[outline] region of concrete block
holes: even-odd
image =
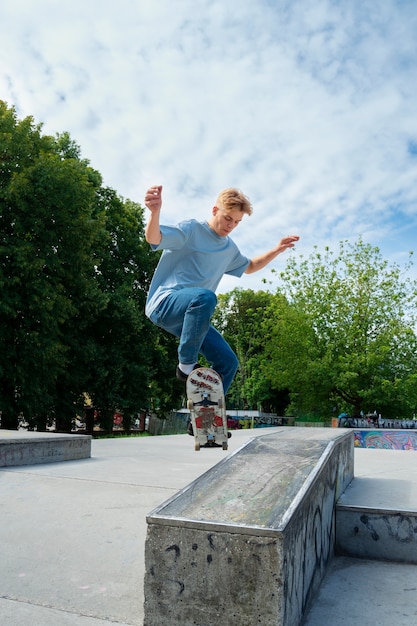
[[[145,550],[145,626],[214,626],[218,624],[234,626],[298,626],[307,606],[320,584],[334,550],[335,532],[335,503],[353,478],[353,433],[331,429],[283,428],[280,432],[256,438],[214,467],[147,516],[148,529]]]
[[[380,510],[363,507],[354,507],[338,506],[336,510],[336,523],[337,527],[336,540],[336,551],[338,555],[369,559],[378,559],[390,561],[417,564],[417,511]]]
[[[91,458],[91,436],[87,435],[70,435],[63,434],[0,430],[0,467],[28,465],[73,460],[87,458]]]

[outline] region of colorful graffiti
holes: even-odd
[[[417,450],[417,431],[395,431],[373,430],[366,429],[368,430],[354,430],[354,447],[359,448],[387,449],[400,450]]]

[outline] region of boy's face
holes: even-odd
[[[208,224],[216,234],[222,237],[228,236],[241,221],[245,213],[239,209],[225,210],[216,206],[214,206],[212,210],[212,217]]]

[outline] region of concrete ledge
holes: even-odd
[[[413,564],[417,564],[417,511],[376,510],[365,507],[357,507],[337,506],[336,513],[337,534],[336,539],[336,551],[338,555],[369,559],[376,559]]]
[[[415,452],[412,448],[398,449],[382,448],[376,449],[356,450],[355,454],[358,473],[338,501],[336,507],[336,554],[358,558],[375,559],[406,563],[417,564],[417,482],[415,476]],[[388,433],[390,440],[393,433]]]
[[[83,459],[91,457],[91,436],[85,435],[72,435],[49,433],[43,433],[20,431],[9,431],[0,429],[0,467],[18,466]]]
[[[205,626],[221,623],[243,626],[296,626],[321,582],[334,549],[335,533],[335,503],[353,478],[353,433],[331,429],[286,428],[276,433],[258,437],[224,460],[147,516],[148,530],[145,551],[145,626]]]

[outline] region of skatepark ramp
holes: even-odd
[[[303,429],[286,427],[271,434],[257,437],[212,468],[147,516],[148,527],[145,551],[145,626],[212,626],[219,624],[246,626],[298,626],[307,607],[317,591],[334,552],[336,502],[353,479],[353,436],[351,432],[332,429]]]

